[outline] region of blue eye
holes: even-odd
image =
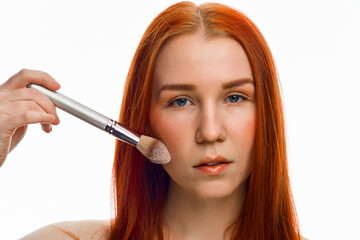
[[[185,106],[190,104],[190,101],[186,98],[177,98],[179,99],[175,99],[174,101],[171,101],[169,105],[174,105],[178,106],[182,107],[180,106]]]
[[[244,101],[244,97],[239,95],[231,95],[226,98],[232,103],[237,103],[242,101],[243,99]]]

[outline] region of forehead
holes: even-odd
[[[228,81],[244,78],[248,78],[252,79],[252,73],[250,64],[245,51],[241,45],[233,39],[228,37],[222,37],[209,40],[203,38],[199,32],[195,34],[187,35],[175,37],[167,42],[160,51],[157,58],[154,71],[153,88],[158,89],[165,84],[174,84],[183,83],[199,85],[218,84]]]

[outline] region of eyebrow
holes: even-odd
[[[247,84],[253,84],[254,86],[254,81],[252,79],[248,78],[242,78],[244,79],[240,79],[232,81],[222,84],[222,88],[225,89],[223,90],[235,87],[240,86]]]
[[[161,92],[165,90],[178,91],[194,91],[196,90],[196,86],[192,84],[165,84],[159,89],[158,94],[159,96]],[[241,86],[247,84],[254,84],[253,80],[249,78],[243,78],[245,79],[241,79],[235,80],[225,83],[222,84],[222,87],[225,91],[225,89],[229,89],[235,87]]]
[[[194,91],[196,90],[196,86],[191,84],[165,84],[159,89],[158,94],[159,94],[164,90],[181,91],[181,90],[186,91]]]

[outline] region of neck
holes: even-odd
[[[244,201],[245,195],[245,184],[240,185],[232,194],[223,198],[209,199],[201,199],[184,190],[170,179],[168,194],[164,206],[164,215],[165,223],[164,225],[165,239],[227,239],[232,231],[227,231],[225,236],[226,230],[238,217]]]

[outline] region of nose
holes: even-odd
[[[226,136],[225,131],[221,117],[219,113],[219,111],[214,104],[207,104],[207,105],[202,108],[201,107],[198,125],[195,136],[195,139],[197,143],[205,143],[222,142],[224,141]]]

